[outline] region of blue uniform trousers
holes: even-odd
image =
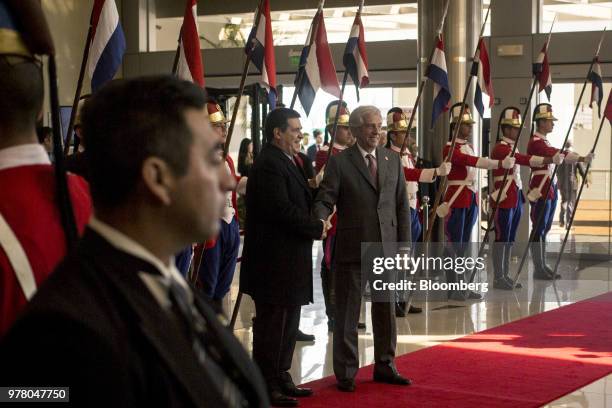
[[[205,295],[214,300],[220,300],[226,295],[230,288],[235,270],[240,242],[239,226],[235,216],[230,224],[220,219],[220,231],[215,246],[204,250],[199,272],[198,277],[203,289]]]
[[[535,241],[545,241],[545,237],[552,227],[553,220],[558,198],[558,193],[556,184],[553,184],[554,197],[551,199],[541,198],[534,203],[532,201],[531,205],[530,216],[533,228],[535,227],[541,212],[544,211],[544,214],[542,220],[535,233],[534,238]]]
[[[516,232],[522,215],[524,199],[521,190],[518,190],[517,194],[518,196],[517,203],[514,208],[499,208],[497,209],[494,222],[496,234],[495,242],[502,242],[513,243],[515,242]]]

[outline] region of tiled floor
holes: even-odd
[[[490,290],[482,302],[433,302],[424,304],[424,313],[397,319],[398,330],[397,355],[403,354],[434,345],[471,333],[480,331],[607,292],[612,290],[612,262],[600,258],[592,262],[576,262],[564,258],[562,276],[555,288],[552,284],[539,281],[535,284],[530,275],[522,277],[523,289],[517,294],[505,291]],[[303,383],[333,374],[331,360],[332,356],[331,337],[327,330],[327,320],[324,307],[318,266],[322,255],[320,242],[314,242],[313,251],[314,304],[302,307],[300,328],[306,333],[313,333],[317,340],[313,343],[298,343],[294,355],[291,373],[296,383]],[[612,407],[612,375],[593,383],[552,403],[546,407]],[[248,350],[252,348],[251,319],[255,311],[250,297],[244,296],[234,332]],[[370,303],[366,302],[362,307],[362,320],[366,322],[366,329],[360,331],[359,340],[360,366],[373,363],[373,341],[369,313]],[[226,298],[225,308],[229,311],[233,305],[238,292],[237,275],[231,290],[231,297]]]

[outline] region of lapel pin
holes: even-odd
[[[385,160],[389,161],[388,160],[388,157],[386,156],[385,155]]]

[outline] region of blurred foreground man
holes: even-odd
[[[21,35],[11,28],[18,25],[6,2],[0,0],[0,338],[5,333],[26,305],[28,301],[65,255],[66,251],[66,241],[57,201],[56,175],[48,153],[38,141],[36,122],[42,115],[44,92],[43,74],[40,63],[33,56],[22,40]],[[82,178],[72,175],[67,179],[78,232],[82,234],[91,212],[91,205],[87,183]]]
[[[253,328],[253,358],[263,373],[272,406],[298,406],[297,398],[312,395],[312,390],[296,387],[289,373],[298,331],[301,306],[313,302],[312,251],[313,240],[325,238],[326,222],[311,216],[312,194],[305,175],[294,159],[300,150],[297,142],[301,137],[300,115],[296,111],[286,108],[277,108],[268,114],[265,124],[266,144],[256,159],[248,180],[246,197],[247,219],[240,277],[240,290],[252,297],[255,303],[256,315]]]
[[[205,92],[195,85],[169,77],[161,76],[114,82],[100,89],[83,107],[83,129],[88,145],[86,151],[95,213],[76,251],[70,254],[32,300],[25,313],[0,344],[0,384],[70,387],[70,401],[77,407],[140,407],[153,406],[176,407],[266,407],[268,403],[258,371],[234,336],[221,325],[209,304],[191,291],[174,266],[172,255],[191,242],[202,241],[217,232],[223,197],[219,187],[226,191],[235,184],[230,178],[219,180],[219,167],[223,162],[208,120]]]
[[[372,281],[373,275],[361,277],[361,242],[410,242],[409,203],[399,155],[379,146],[382,117],[380,112],[375,106],[361,106],[351,113],[349,123],[351,133],[356,137],[357,143],[338,154],[330,157],[315,203],[314,211],[317,218],[325,219],[331,215],[336,205],[338,215],[335,256],[336,268],[335,284],[336,304],[333,338],[333,364],[338,389],[347,392],[355,391],[355,377],[359,368],[358,339],[357,328],[362,296],[366,281]],[[393,293],[384,301],[373,301],[371,310],[374,336],[374,381],[400,385],[410,385],[410,380],[399,375],[394,363],[396,343],[395,301]]]

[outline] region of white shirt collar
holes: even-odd
[[[169,262],[169,266],[164,265],[164,263],[143,246],[118,230],[107,224],[92,216],[89,222],[88,226],[104,238],[113,246],[117,249],[152,264],[161,274],[165,279],[173,279],[186,288],[187,284],[182,276],[176,268],[174,264],[174,258],[170,257]]]
[[[367,163],[367,159],[368,160],[366,156],[369,154],[371,154],[375,159],[376,157],[376,148],[370,153],[366,152],[357,142],[356,144],[362,156]]]
[[[16,167],[32,165],[51,164],[49,157],[42,145],[34,143],[26,144],[14,146],[0,150],[0,170]]]
[[[347,146],[343,146],[336,143],[334,143],[333,146],[333,148],[340,151],[345,150]]]

